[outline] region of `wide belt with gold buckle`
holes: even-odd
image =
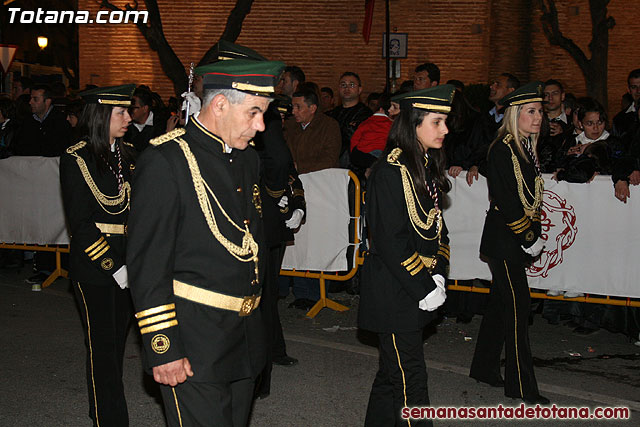
[[[174,294],[182,298],[212,307],[237,312],[240,317],[247,316],[259,306],[261,295],[254,295],[243,297],[235,297],[209,290],[203,289],[174,279],[173,284]]]
[[[101,233],[107,234],[126,235],[127,233],[127,227],[123,224],[117,224],[99,223],[95,223],[96,227],[101,231]]]

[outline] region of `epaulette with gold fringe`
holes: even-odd
[[[503,138],[502,142],[507,145],[513,140],[513,135],[509,133]]]
[[[81,141],[66,149],[66,152],[70,154],[71,154],[87,145],[85,141]]]
[[[186,132],[184,128],[177,128],[160,136],[150,140],[150,144],[156,146],[160,145],[173,139],[181,136],[185,134]]]
[[[402,153],[402,149],[398,147],[396,147],[391,151],[387,157],[387,162],[390,163],[396,163],[399,157]]]

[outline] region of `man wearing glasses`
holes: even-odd
[[[339,93],[343,104],[325,113],[339,122],[342,140],[340,155],[340,167],[345,168],[349,168],[349,150],[351,138],[357,128],[362,122],[373,114],[371,110],[366,105],[360,101],[360,95],[362,91],[362,87],[360,78],[355,72],[346,72],[341,75],[339,82]]]

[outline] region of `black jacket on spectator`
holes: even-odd
[[[620,180],[629,181],[629,175],[634,171],[640,171],[640,123],[636,122],[634,128],[629,132],[624,140],[625,149],[623,154],[619,158],[614,161],[612,169],[612,179],[614,183]]]
[[[166,115],[156,112],[154,112],[153,121],[153,126],[144,126],[141,132],[132,122],[130,125],[123,139],[128,142],[134,145],[135,149],[139,152],[141,152],[148,147],[150,140],[166,133],[167,118]]]
[[[627,109],[620,112],[614,117],[613,122],[613,128],[612,132],[616,137],[621,138],[625,138],[629,133],[633,131],[638,123],[638,115],[636,111],[628,112],[628,109]]]
[[[557,180],[575,183],[586,183],[593,177],[596,172],[603,175],[607,175],[611,173],[609,149],[606,141],[599,141],[589,145],[580,156],[565,156],[563,163],[559,165],[560,169],[557,174]]]
[[[498,130],[502,124],[502,120],[496,122],[494,117],[488,111],[478,116],[474,124],[468,143],[471,154],[467,163],[470,167],[477,166],[482,175],[486,176],[486,166],[488,149],[490,145],[496,137]]]
[[[572,138],[574,128],[572,124],[569,124],[557,118],[549,120],[545,115],[537,145],[537,153],[540,164],[540,168],[543,173],[553,173],[559,167],[557,163],[559,151],[564,144],[566,140]],[[550,136],[550,123],[559,123],[562,127],[563,131],[555,136]]]
[[[53,157],[60,156],[71,144],[71,127],[66,119],[66,115],[56,108],[52,108],[42,124],[32,116],[23,122],[15,146],[15,150],[14,154],[20,156],[36,156]]]
[[[342,145],[340,154],[341,160],[344,153],[349,151],[351,138],[359,125],[365,120],[373,114],[373,113],[366,105],[360,102],[354,106],[346,108],[341,105],[324,113],[338,121],[340,127],[342,139]]]

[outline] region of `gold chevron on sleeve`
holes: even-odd
[[[509,223],[506,224],[511,228],[513,228],[521,225],[525,222],[529,220],[525,214],[524,216],[516,221]]]
[[[418,257],[418,253],[416,252],[414,252],[411,256],[401,263],[401,265],[406,267],[408,265],[412,263]]]
[[[104,248],[109,246],[106,240],[105,240],[102,242],[96,247],[91,251],[86,254],[90,257],[93,257],[99,252],[103,250]]]
[[[84,250],[86,251],[84,252],[88,253],[92,251],[100,244],[105,241],[104,236],[101,236],[98,240]]]
[[[437,255],[439,255],[443,257],[448,260],[450,259],[450,249],[449,245],[443,244],[442,243],[438,251]]]
[[[282,190],[273,190],[271,189],[267,186],[265,186],[267,194],[273,198],[278,198],[282,197],[285,191],[284,189]]]
[[[302,189],[294,189],[293,192],[293,196],[296,197],[300,197],[298,196],[304,197],[305,195],[304,190]]]
[[[135,319],[139,319],[161,313],[166,311],[175,310],[175,303],[171,303],[169,304],[163,305],[147,309],[139,312],[135,314]]]
[[[414,276],[420,272],[425,266],[424,262],[423,264],[421,260],[422,259],[418,259],[419,263],[415,269],[409,270],[409,274],[410,272],[411,276]]]
[[[531,221],[527,219],[526,222],[518,226],[510,226],[510,227],[514,233],[519,234],[528,229],[531,225]]]
[[[172,320],[170,321],[156,324],[152,326],[141,328],[140,332],[142,333],[140,334],[145,334],[165,329],[178,325],[178,321],[176,320]]]
[[[158,315],[141,320],[138,323],[139,327],[143,327],[152,324],[168,320],[176,317],[176,315],[175,311],[172,311],[167,313]]]
[[[97,253],[95,255],[91,256],[91,260],[94,261],[98,259],[107,252],[110,248],[111,247],[107,244]]]

